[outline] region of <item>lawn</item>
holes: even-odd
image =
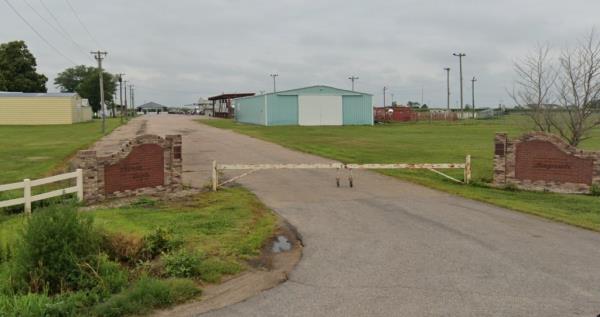
[[[200,286],[204,283],[218,283],[223,276],[237,273],[247,269],[249,260],[259,255],[264,244],[273,234],[277,224],[277,217],[250,192],[240,187],[235,187],[213,192],[207,192],[175,201],[161,202],[146,198],[140,198],[129,205],[118,208],[101,208],[81,213],[94,219],[94,228],[112,238],[109,250],[117,250],[120,257],[114,258],[111,252],[107,252],[113,261],[121,261],[124,270],[129,270],[129,287],[134,289],[99,300],[94,307],[84,307],[78,313],[87,315],[99,311],[112,310],[114,316],[121,315],[114,312],[113,305],[126,305],[133,313],[146,312],[148,307],[131,308],[130,300],[126,300],[127,292],[139,292],[144,296],[151,296],[135,285],[147,282],[143,279],[147,277],[169,284],[171,278],[184,278]],[[0,241],[14,247],[19,238],[19,234],[26,225],[28,218],[22,214],[0,219]],[[148,239],[161,230],[172,248],[161,252],[153,260],[140,260],[132,250],[137,250],[141,244],[145,244],[144,251],[150,245],[156,245],[160,239]],[[4,283],[3,279],[2,262],[0,258],[0,284]],[[2,287],[0,287],[0,307],[2,307]],[[41,208],[34,216],[45,211]],[[3,296],[13,296],[7,293]]]
[[[282,126],[268,127],[240,124],[230,120],[202,120],[201,123],[224,129],[228,129],[254,137],[280,144],[289,148],[337,160],[346,163],[390,163],[394,162],[417,163],[453,163],[464,162],[466,154],[472,155],[474,184],[467,186],[457,184],[428,171],[381,170],[382,173],[455,194],[586,228],[600,231],[600,198],[582,195],[573,195],[520,191],[511,191],[489,188],[483,184],[491,182],[493,166],[493,140],[495,132],[507,132],[513,138],[531,129],[528,119],[521,115],[510,115],[499,119],[456,122],[437,122],[399,123],[368,126],[316,127]],[[581,148],[593,150],[600,150],[600,130],[595,130],[592,138],[583,142]],[[462,171],[449,169],[448,174],[462,179]]]
[[[0,126],[0,171],[0,184],[15,182],[28,178],[33,179],[46,176],[64,167],[67,160],[79,150],[87,147],[101,137],[101,120],[96,120],[89,122],[66,125],[7,126]],[[120,125],[120,119],[116,118],[107,120],[107,134]]]

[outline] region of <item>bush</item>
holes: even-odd
[[[67,290],[77,289],[83,273],[80,266],[86,263],[94,263],[95,257],[99,252],[99,238],[93,227],[93,219],[89,217],[78,214],[74,205],[54,205],[33,214],[26,224],[16,248],[13,264],[15,275],[15,279],[28,287],[29,291],[36,292],[47,290],[51,295]]]
[[[128,284],[128,272],[122,269],[119,264],[109,260],[107,255],[103,254],[97,256],[93,264],[86,263],[82,265],[82,270],[83,272],[77,286],[81,289],[93,290],[100,294],[107,295],[119,292]]]
[[[134,285],[121,293],[113,296],[103,303],[96,306],[93,310],[93,314],[99,316],[121,316],[131,314],[141,314],[146,313],[153,309],[165,307],[172,304],[182,302],[196,296],[201,292],[191,280],[180,279],[162,280],[146,277],[141,279]]]
[[[141,262],[154,259],[161,254],[177,248],[182,242],[173,238],[170,231],[159,227],[149,234],[141,238],[137,236],[118,233],[117,234],[104,232],[102,235],[102,249],[113,259],[121,262],[125,262],[131,264],[137,264]]]
[[[168,252],[177,247],[179,243],[173,239],[172,231],[164,229],[165,228],[158,227],[151,233],[145,236],[143,240],[144,242],[144,251],[146,259],[152,259],[161,254]]]
[[[590,194],[593,196],[600,196],[600,184],[596,183],[590,187]]]
[[[200,273],[199,269],[202,259],[200,255],[194,253],[190,253],[183,250],[173,253],[167,254],[163,257],[164,265],[164,269],[166,274],[171,277],[191,277],[198,276]]]

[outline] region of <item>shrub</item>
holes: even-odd
[[[200,255],[193,253],[186,252],[185,250],[181,250],[174,253],[167,254],[163,257],[164,265],[164,269],[166,274],[171,277],[191,277],[198,276],[200,272],[199,269],[202,259]]]
[[[104,232],[102,235],[102,250],[107,253],[111,259],[122,262],[133,264],[139,261],[145,248],[143,239],[137,236],[119,233],[110,233]]]
[[[152,259],[161,254],[162,253],[168,252],[178,246],[178,242],[173,239],[172,232],[171,230],[167,230],[163,228],[158,227],[151,233],[145,236],[143,240],[144,242],[144,251],[146,259]]]
[[[91,263],[85,263],[80,265],[83,272],[78,283],[79,289],[92,289],[100,294],[110,294],[119,292],[128,284],[128,275],[127,271],[123,270],[118,263],[110,261],[107,255],[101,254]]]
[[[161,280],[145,277],[136,282],[136,284],[122,292],[109,298],[106,302],[96,306],[93,310],[93,314],[99,316],[121,316],[131,314],[141,314],[146,313],[153,309],[165,307],[172,304],[182,302],[198,295],[200,291],[195,284],[191,280],[181,279]]]
[[[78,214],[74,205],[54,205],[33,214],[26,224],[18,243],[13,261],[14,266],[15,278],[27,285],[30,291],[39,292],[45,289],[51,294],[55,294],[64,290],[77,289],[82,273],[80,265],[84,263],[93,263],[94,257],[99,251],[99,241],[97,233],[93,230],[93,219],[89,217]]]
[[[594,183],[590,188],[590,194],[593,196],[600,196],[600,184],[598,183]]]

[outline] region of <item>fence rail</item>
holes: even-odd
[[[19,189],[23,189],[23,197],[8,200],[0,201],[0,208],[8,207],[18,205],[24,205],[24,209],[26,213],[31,213],[31,203],[37,201],[72,193],[77,193],[77,197],[79,201],[83,201],[83,174],[82,169],[77,169],[76,171],[72,172],[35,180],[25,179],[23,181],[4,185],[0,185],[0,192]],[[76,186],[59,189],[31,196],[31,188],[37,186],[48,184],[69,179],[76,179]]]
[[[471,177],[471,156],[467,155],[464,163],[417,163],[413,164],[407,163],[383,164],[352,164],[336,163],[296,164],[218,164],[214,160],[212,167],[212,190],[215,191],[221,186],[260,170],[277,169],[336,169],[340,170],[345,169],[350,171],[350,175],[349,179],[352,187],[352,169],[426,169],[459,183],[469,184]],[[222,183],[219,183],[219,171],[224,171],[227,170],[250,170],[247,172],[232,178]],[[464,169],[463,181],[439,171],[438,169]],[[339,173],[336,178],[339,187]]]

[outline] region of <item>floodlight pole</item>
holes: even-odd
[[[449,112],[450,108],[450,69],[451,68],[447,67],[443,69],[446,71],[447,76],[447,109]]]
[[[353,75],[348,78],[349,79],[350,79],[352,83],[352,91],[356,90],[355,89],[355,80],[357,80],[360,78],[358,77]]]
[[[477,80],[474,76],[471,81],[472,83],[472,118],[475,119],[475,95],[474,91],[475,87],[475,83]]]
[[[460,104],[461,118],[462,120],[463,112],[463,81],[462,62],[462,57],[464,57],[467,55],[463,53],[453,53],[453,56],[455,56],[459,57],[459,62],[460,82]]]
[[[280,76],[279,75],[275,73],[269,75],[273,78],[273,91],[275,94],[276,90],[276,77]]]

